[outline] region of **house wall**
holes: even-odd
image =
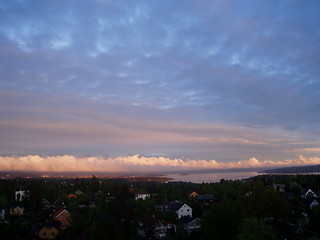
[[[145,200],[148,198],[150,198],[150,194],[136,194],[135,199],[136,200],[140,199]]]
[[[17,191],[15,193],[15,199],[18,201],[22,201],[24,199],[25,195],[25,191],[21,190]]]
[[[24,209],[19,207],[15,207],[17,208],[11,208],[10,211],[10,215],[23,215],[24,213]]]
[[[42,239],[55,239],[59,232],[55,227],[45,227],[41,228],[38,234],[39,238]]]
[[[185,225],[185,230],[190,233],[191,232],[198,230],[200,227],[200,219],[198,218],[193,221]]]
[[[70,218],[70,214],[68,212],[65,211],[61,212],[57,217],[56,215],[53,219],[58,221],[62,223],[61,228],[62,229],[66,229],[70,224],[71,219]]]
[[[5,209],[1,209],[0,212],[0,220],[4,220],[5,218]]]
[[[177,211],[178,217],[179,218],[180,218],[184,216],[188,216],[192,217],[192,208],[190,207],[186,204],[185,204]]]

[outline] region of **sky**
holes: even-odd
[[[145,170],[152,171],[171,169],[265,167],[316,164],[320,164],[320,2],[316,0],[305,1],[295,0],[244,1],[228,0],[163,0],[159,1],[139,0],[97,0],[89,1],[67,0],[44,1],[36,0],[0,1],[0,170],[39,170],[62,171],[96,170],[107,171]]]

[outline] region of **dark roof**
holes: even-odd
[[[52,220],[54,219],[50,220],[44,223],[43,226],[46,227],[57,227],[55,228],[60,229],[61,225],[61,222],[60,222],[56,220]]]
[[[316,197],[318,195],[311,189],[304,189],[301,194],[302,197]],[[307,196],[308,191],[310,191],[310,192]],[[309,195],[310,193],[310,196]]]
[[[175,202],[171,204],[168,208],[175,211],[179,210],[184,204],[185,203],[179,202]]]
[[[213,195],[211,194],[208,194],[204,195],[199,195],[194,198],[197,200],[214,200],[215,199]]]

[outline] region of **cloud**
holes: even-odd
[[[42,157],[38,155],[16,156],[4,156],[0,157],[0,169],[3,171],[37,171],[62,172],[67,171],[76,172],[83,171],[88,172],[92,171],[97,172],[164,172],[207,169],[250,168],[278,167],[283,166],[298,166],[320,164],[320,157],[310,157],[300,156],[296,159],[279,161],[261,161],[253,157],[247,160],[226,163],[213,160],[194,160],[172,159],[164,157],[146,157],[137,154],[123,157],[105,158],[100,156],[86,157],[77,157],[72,155],[50,156]]]

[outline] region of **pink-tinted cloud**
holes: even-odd
[[[225,163],[214,160],[194,160],[172,159],[164,157],[146,157],[138,155],[134,155],[122,157],[108,158],[104,158],[99,156],[91,157],[77,157],[72,155],[52,156],[42,157],[38,155],[30,155],[26,156],[6,156],[0,157],[0,169],[3,171],[49,171],[53,172],[70,171],[86,171],[109,172],[146,172],[144,171],[155,172],[179,170],[217,169],[240,168],[272,167],[289,166],[295,165],[296,166],[320,164],[320,157],[306,157],[301,155],[295,159],[291,159],[280,161],[263,160],[263,161],[253,158],[246,160]]]

